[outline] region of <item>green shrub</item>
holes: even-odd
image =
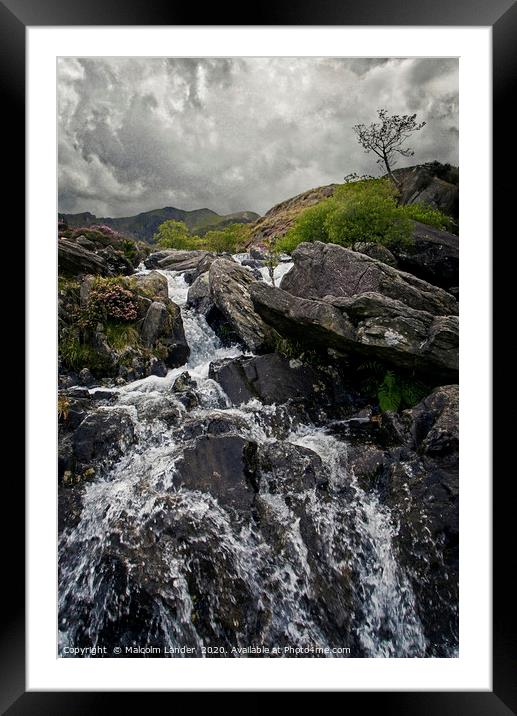
[[[222,229],[208,231],[200,240],[202,247],[207,250],[218,253],[228,252],[231,253],[236,253],[243,249],[250,233],[250,229],[248,225],[244,224],[232,224]]]
[[[178,249],[182,250],[191,248],[192,238],[190,235],[187,225],[183,222],[172,220],[168,220],[160,224],[156,233],[154,234],[153,239],[160,248]]]
[[[190,234],[188,228],[184,222],[169,220],[162,223],[153,237],[156,243],[162,248],[167,248],[183,250],[197,250],[201,249],[218,253],[228,252],[235,253],[243,248],[250,234],[250,227],[245,224],[233,224],[221,229],[208,231],[202,237]]]
[[[437,210],[423,205],[399,205],[397,199],[397,187],[388,179],[367,179],[347,183],[337,188],[333,196],[303,211],[297,218],[293,227],[277,243],[277,249],[289,253],[301,242],[320,241],[333,243],[353,248],[356,243],[360,241],[379,243],[391,248],[398,248],[411,242],[411,236],[415,220],[438,228],[451,229],[453,221]]]
[[[453,231],[456,227],[454,220],[440,211],[428,205],[415,203],[403,207],[405,215],[411,219],[444,231]]]

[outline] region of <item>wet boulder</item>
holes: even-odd
[[[133,423],[127,411],[123,409],[100,409],[86,415],[73,434],[73,452],[75,463],[75,472],[84,474],[89,471],[92,476],[112,465],[127,449],[130,445],[136,441],[136,435]]]
[[[337,374],[313,367],[298,360],[290,360],[276,353],[271,353],[260,356],[231,358],[210,363],[209,376],[218,382],[235,406],[256,399],[265,404],[280,404],[294,400],[309,403],[312,408],[336,405],[343,402],[346,396]]]
[[[270,344],[272,339],[272,330],[255,311],[250,296],[250,289],[255,280],[252,274],[245,268],[233,261],[220,258],[211,263],[209,274],[210,295],[216,307],[232,331],[241,343],[254,352],[264,352]]]
[[[272,442],[261,445],[258,450],[257,459],[257,470],[261,492],[265,491],[274,494],[284,494],[304,492],[312,489],[325,487],[328,483],[328,475],[320,457],[310,449],[287,442]]]
[[[230,507],[240,510],[249,510],[254,500],[257,489],[255,469],[257,444],[237,435],[227,435],[204,435],[197,438],[192,446],[185,449],[182,457],[175,465],[174,487],[210,493],[223,507]]]
[[[210,293],[209,277],[208,272],[204,272],[190,285],[187,297],[187,306],[195,310],[204,315],[206,315],[214,306]]]

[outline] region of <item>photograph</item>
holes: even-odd
[[[68,56],[56,57],[57,120],[57,336],[57,618],[56,651],[59,658],[222,658],[455,659],[459,658],[459,234],[459,57],[236,56],[216,57]]]

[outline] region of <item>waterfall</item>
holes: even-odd
[[[346,442],[309,423],[304,424],[275,405],[263,405],[255,399],[235,408],[217,383],[207,376],[211,361],[242,355],[239,346],[224,347],[203,316],[185,306],[188,287],[182,274],[165,270],[170,298],[181,307],[185,332],[191,351],[189,362],[161,377],[153,376],[114,388],[115,400],[101,410],[127,410],[136,426],[138,440],[108,472],[84,487],[80,523],[63,531],[59,544],[59,650],[63,657],[82,647],[107,647],[109,657],[115,645],[144,649],[146,655],[175,656],[244,656],[253,648],[267,655],[290,656],[408,657],[425,656],[426,643],[409,578],[398,561],[394,542],[397,532],[396,520],[375,494],[363,491],[348,466]],[[188,429],[218,418],[232,422],[232,434],[258,445],[296,446],[316,454],[329,481],[325,491],[312,487],[298,491],[271,491],[261,482],[251,516],[227,509],[210,493],[176,487],[178,469],[185,447],[195,440]],[[171,386],[185,370],[196,383],[197,406],[188,412]],[[165,402],[181,416],[171,425],[150,409]],[[285,262],[275,268],[276,284],[291,266]],[[288,429],[277,430],[279,415]]]

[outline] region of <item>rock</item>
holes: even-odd
[[[188,372],[189,371],[185,371],[179,375],[174,382],[172,388],[173,392],[183,392],[191,389],[197,387],[197,384],[195,380],[194,381]]]
[[[358,444],[348,449],[349,467],[355,474],[363,490],[376,489],[381,500],[388,505],[398,528],[393,540],[400,560],[410,577],[427,639],[432,646],[430,655],[437,657],[447,655],[450,644],[457,641],[458,615],[457,611],[458,589],[458,458],[459,454],[458,431],[458,385],[446,385],[439,387],[412,409],[403,411],[400,415],[387,413],[382,416],[382,429],[392,430],[394,438],[392,447],[374,444]]]
[[[159,268],[181,272],[194,269],[201,273],[209,268],[210,262],[216,259],[216,255],[210,252],[202,250],[178,250],[170,249],[152,254],[144,260],[145,267],[153,269]]]
[[[143,342],[149,347],[153,346],[161,335],[165,332],[169,317],[166,306],[161,302],[154,301],[150,305],[141,328],[141,334]]]
[[[458,286],[459,272],[459,240],[457,236],[420,223],[416,222],[412,237],[412,244],[397,251],[397,256],[399,268],[435,285],[449,290],[453,287]]]
[[[197,438],[193,447],[189,447],[184,450],[183,457],[176,465],[176,474],[174,478],[174,484],[176,488],[182,487],[191,490],[196,490],[209,493],[224,507],[231,507],[240,510],[249,510],[254,500],[257,489],[255,473],[256,444],[237,435],[223,435],[215,436],[205,435]]]
[[[80,284],[80,303],[84,306],[88,302],[90,295],[96,277],[90,275],[86,275],[82,280]]]
[[[162,250],[150,253],[144,260],[144,264],[146,268],[152,270],[160,268],[159,261],[167,257],[173,250]]]
[[[397,259],[391,251],[381,244],[379,244],[372,242],[357,242],[354,246],[353,250],[366,255],[372,258],[394,267],[397,267]]]
[[[335,376],[297,361],[290,361],[276,353],[272,353],[255,357],[242,357],[221,360],[210,364],[209,377],[215,380],[219,383],[234,405],[239,405],[255,398],[266,404],[281,404],[291,400],[305,401],[313,406],[327,406],[344,402],[344,392],[339,390],[339,384]]]
[[[165,377],[168,371],[167,367],[163,361],[159,359],[152,355],[149,365],[149,369],[150,375],[154,375],[158,377]]]
[[[363,444],[357,444],[348,447],[348,465],[349,473],[356,478],[360,486],[364,489],[370,489],[376,486],[382,472],[385,466],[385,456],[384,451],[375,445]]]
[[[266,264],[263,263],[265,262],[255,259],[244,259],[241,263],[242,266],[247,267],[253,269],[259,269]]]
[[[262,444],[258,450],[257,457],[258,475],[261,492],[266,491],[272,494],[285,494],[302,492],[318,487],[325,487],[328,483],[328,477],[320,457],[314,452],[304,447],[285,442],[275,442]]]
[[[72,241],[62,238],[58,239],[58,265],[60,274],[71,276],[75,276],[83,274],[108,275],[110,270],[105,260],[93,252]]]
[[[432,166],[421,165],[406,169],[394,170],[399,180],[400,202],[404,204],[422,203],[438,209],[451,217],[458,218],[459,186],[436,176]]]
[[[67,529],[72,529],[76,527],[80,520],[83,507],[82,499],[84,488],[84,483],[76,485],[58,488],[58,532],[60,533]]]
[[[209,278],[210,294],[215,305],[240,341],[253,352],[263,352],[271,342],[272,336],[272,331],[255,311],[250,296],[250,286],[256,282],[250,272],[233,261],[225,259],[217,259],[212,264],[209,270]]]
[[[411,308],[437,315],[454,315],[458,313],[458,304],[452,295],[440,288],[432,285],[374,259],[340,246],[318,242],[300,244],[293,252],[294,267],[283,277],[280,288],[294,295],[305,298],[320,299],[326,296],[343,297],[349,298],[358,294],[374,292],[399,301]]]
[[[110,244],[104,248],[97,251],[97,256],[105,260],[109,273],[113,275],[131,275],[134,271],[134,266],[124,254],[114,248]]]
[[[167,349],[167,355],[165,359],[166,364],[171,368],[177,367],[185,364],[190,356],[190,350],[185,335],[180,307],[169,299],[166,305],[169,316],[169,322],[167,325],[167,331],[166,335],[161,337],[160,341]]]
[[[154,301],[166,301],[168,297],[168,285],[166,277],[157,271],[153,270],[149,274],[137,275],[133,277],[136,282],[138,290],[142,291],[147,297]]]
[[[98,411],[88,414],[73,433],[73,450],[76,463],[75,468],[76,474],[92,471],[94,475],[113,464],[136,439],[133,423],[127,412],[122,409],[99,409]]]
[[[94,384],[95,380],[91,372],[88,368],[83,368],[79,373],[79,381],[82,385],[86,386],[90,386]]]
[[[243,431],[245,432],[248,426],[244,418],[238,415],[222,410],[212,410],[200,417],[191,417],[187,418],[182,426],[175,432],[175,439],[182,441],[189,441],[204,435],[215,436],[230,434],[238,434]]]
[[[303,299],[262,283],[255,283],[251,290],[251,297],[256,311],[282,335],[306,345],[325,350],[333,349],[340,354],[361,362],[372,360],[418,372],[436,382],[456,379],[458,367],[458,316],[435,316],[424,311],[415,310],[400,302],[375,293],[364,293],[348,298],[325,297],[325,301]]]
[[[168,367],[172,368],[182,365],[187,361],[190,354],[190,349],[186,341],[180,308],[168,298],[166,303],[154,301],[150,306],[141,327],[142,340],[149,347],[155,346],[158,342],[166,348],[167,354],[164,360]]]
[[[97,247],[95,243],[93,241],[82,235],[80,235],[74,239],[75,242],[86,249],[94,251]]]
[[[214,305],[210,293],[209,276],[208,272],[204,272],[190,285],[187,296],[187,306],[205,315],[212,309]]]

